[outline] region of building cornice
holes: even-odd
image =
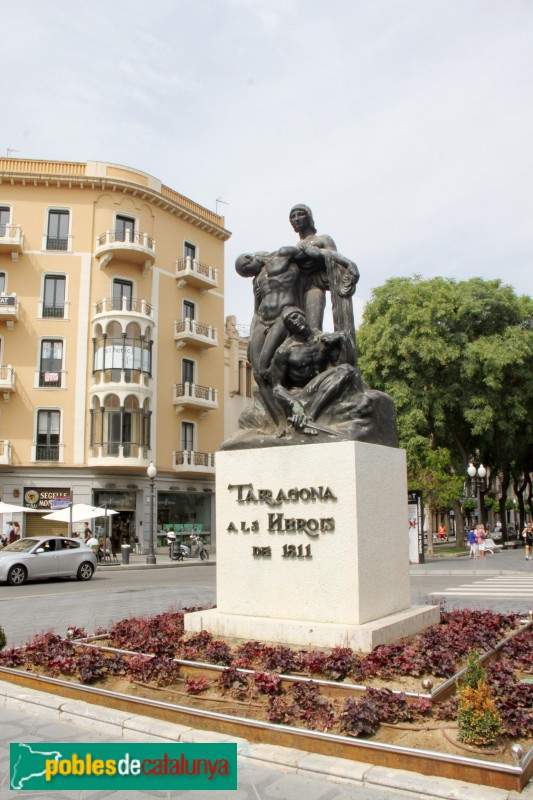
[[[223,217],[205,208],[161,183],[158,179],[129,167],[124,167],[106,162],[66,162],[0,158],[0,185],[16,185],[42,187],[75,188],[119,192],[141,199],[167,211],[224,241],[231,237],[231,232],[225,229]],[[132,178],[138,177],[138,182],[108,174],[107,170],[131,174]]]

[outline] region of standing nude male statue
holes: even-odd
[[[299,269],[292,260],[298,252],[298,248],[289,246],[270,254],[262,253],[244,254],[238,257],[235,267],[239,275],[254,278],[253,285],[255,307],[250,331],[249,356],[255,380],[263,402],[275,423],[279,423],[278,407],[273,397],[269,371],[274,353],[287,335],[287,330],[283,322],[281,313],[285,307],[298,305],[301,294]]]

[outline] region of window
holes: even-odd
[[[108,397],[105,402],[106,432],[105,439],[107,443],[107,455],[112,456],[117,456],[119,452],[119,447],[121,440],[121,412],[118,397]]]
[[[183,315],[185,319],[195,320],[195,304],[189,301],[183,301]]]
[[[6,206],[0,206],[0,236],[2,237],[6,235],[7,229],[10,219],[10,208]]]
[[[63,347],[63,340],[43,339],[41,342],[41,347],[39,373],[39,386],[51,388],[54,387],[61,387],[62,383]]]
[[[188,242],[184,242],[184,257],[194,260],[197,258],[196,253],[197,251],[196,246]]]
[[[135,220],[132,218],[120,215],[116,215],[115,239],[118,241],[123,241],[134,242]]]
[[[65,311],[65,301],[66,279],[64,276],[50,275],[46,275],[44,279],[44,284],[42,314],[42,318],[63,318]]]
[[[192,384],[194,383],[194,371],[195,363],[188,359],[182,359],[182,382],[183,384],[187,383]]]
[[[6,290],[7,276],[5,272],[0,272],[0,293],[4,293]]]
[[[133,286],[132,282],[119,279],[114,279],[113,284],[113,309],[118,310],[126,309],[131,311],[132,305]]]
[[[59,461],[60,412],[56,410],[42,410],[38,412],[37,426],[36,461]]]
[[[194,424],[189,422],[182,422],[181,429],[181,449],[185,451],[194,451]]]
[[[103,382],[117,382],[122,381],[138,383],[145,382],[151,374],[152,350],[151,331],[147,328],[147,335],[141,335],[139,324],[129,323],[124,334],[121,325],[114,320],[107,328],[106,333],[98,326],[94,343],[93,373],[103,372]]]
[[[125,399],[124,405],[120,407],[120,399],[115,395],[109,395],[105,400],[102,408],[96,399],[91,413],[91,445],[94,451],[101,447],[103,456],[139,457],[141,453],[145,454],[149,446],[150,428],[150,411],[147,402],[141,410],[137,397],[130,396]]]
[[[48,223],[46,249],[48,250],[65,251],[68,249],[69,210],[50,210],[48,216]]]

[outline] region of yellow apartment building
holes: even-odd
[[[157,469],[154,488],[155,522],[158,530],[174,525],[185,532],[194,525],[204,532],[207,543],[214,537],[214,454],[224,438],[224,243],[229,237],[223,218],[174,191],[155,178],[135,169],[102,162],[77,163],[0,158],[0,489],[3,502],[35,508],[44,513],[17,516],[25,533],[66,533],[65,524],[46,521],[43,515],[66,498],[119,511],[112,519],[122,538],[146,552],[149,546],[152,501],[147,469],[152,461]]]

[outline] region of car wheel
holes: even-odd
[[[7,580],[8,584],[13,585],[20,585],[24,584],[27,578],[27,572],[25,568],[21,565],[15,565],[10,568],[7,576]]]
[[[79,567],[77,573],[77,579],[81,581],[87,581],[91,579],[93,575],[94,571],[93,565],[89,562],[83,562]]]

